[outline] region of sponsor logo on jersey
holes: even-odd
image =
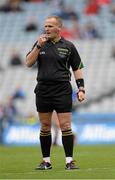
[[[45,51],[40,51],[40,55],[45,54]]]
[[[67,56],[69,51],[67,48],[57,48],[58,52],[60,57],[64,57],[63,58]]]

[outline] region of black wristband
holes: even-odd
[[[77,78],[76,83],[79,89],[79,87],[84,87],[84,79],[78,79]]]
[[[38,44],[36,45],[37,49],[40,49],[42,47]]]

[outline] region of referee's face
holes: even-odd
[[[59,26],[59,24],[55,18],[48,18],[50,19],[46,19],[44,27],[45,29],[45,31],[47,35],[48,39],[53,40],[54,40],[54,41],[60,37],[60,33],[61,29]]]

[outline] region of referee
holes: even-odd
[[[72,68],[78,89],[77,97],[80,102],[84,100],[85,98],[84,81],[81,69],[83,68],[83,64],[76,48],[73,43],[64,39],[60,34],[63,25],[61,19],[57,16],[50,16],[46,18],[44,25],[45,30],[45,34],[40,35],[40,36],[37,40],[33,46],[32,50],[27,54],[26,59],[26,64],[29,68],[37,62],[38,71],[37,78],[37,84],[34,91],[36,96],[36,106],[40,121],[41,126],[40,135],[40,141],[43,160],[36,168],[36,170],[41,170],[52,169],[50,158],[50,151],[52,142],[51,133],[51,119],[54,109],[57,113],[62,134],[62,143],[64,148],[65,156],[65,169],[68,170],[78,169],[79,168],[75,163],[73,159],[73,135],[71,127],[72,101],[72,88],[70,83],[71,75],[70,71],[70,67]]]

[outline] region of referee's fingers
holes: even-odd
[[[85,97],[84,93],[80,92],[78,92],[77,95],[78,101],[80,101],[80,102],[84,100],[85,98]]]

